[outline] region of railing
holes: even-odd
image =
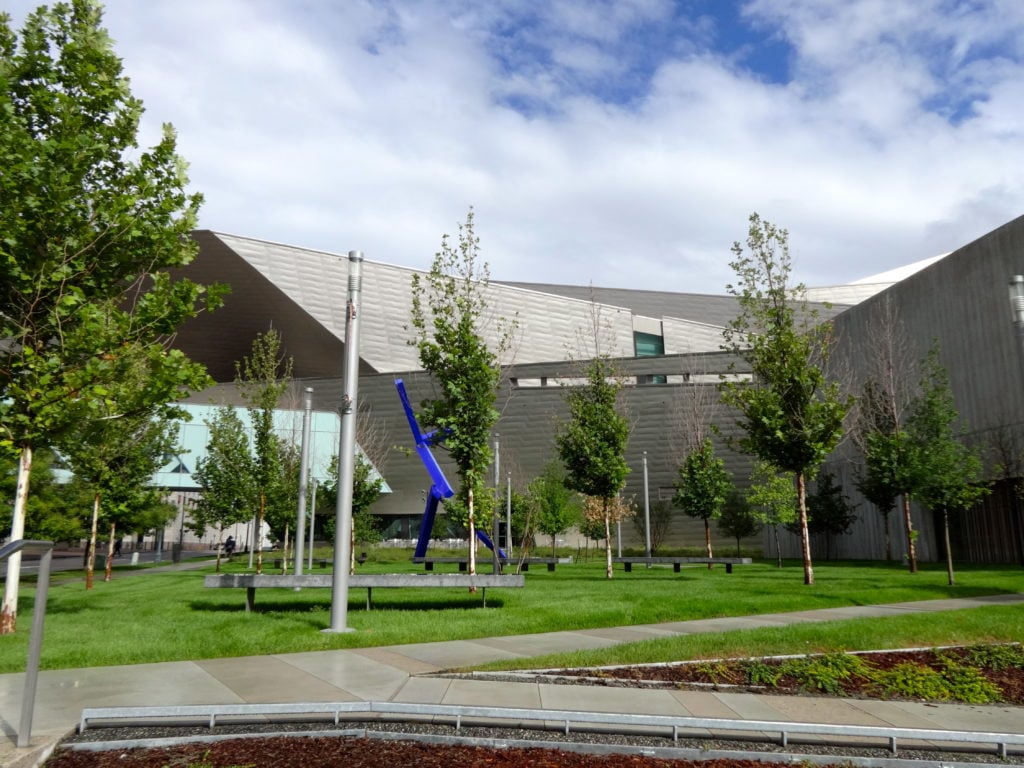
[[[138,724],[153,725],[162,720],[177,724],[204,724],[212,729],[221,721],[286,722],[303,715],[332,717],[336,726],[345,716],[400,715],[413,720],[423,718],[433,721],[442,718],[451,719],[459,730],[465,718],[474,720],[473,724],[504,725],[520,728],[531,722],[535,728],[551,727],[556,722],[565,734],[595,726],[626,731],[641,728],[664,730],[677,743],[681,732],[721,731],[741,734],[776,733],[781,746],[787,747],[794,735],[873,739],[886,742],[891,753],[896,756],[898,740],[965,746],[987,745],[1005,760],[1012,745],[1018,753],[1024,744],[1024,733],[978,732],[881,726],[732,719],[493,707],[358,701],[266,704],[217,704],[153,707],[83,708],[79,726],[80,733],[90,728]]]
[[[43,630],[50,577],[53,543],[48,541],[20,540],[9,543],[0,549],[0,563],[18,552],[41,553],[38,574],[32,625],[30,634],[21,716],[17,736],[17,747],[28,747],[30,743],[31,730],[37,686]]]

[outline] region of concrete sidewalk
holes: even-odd
[[[369,648],[124,666],[46,671],[40,674],[30,748],[17,749],[15,730],[20,719],[24,674],[0,675],[0,768],[34,766],[60,739],[77,725],[82,707],[375,700],[417,703],[480,705],[746,719],[836,723],[1019,733],[1024,727],[1024,710],[1015,707],[927,704],[763,695],[715,691],[649,690],[459,679],[424,676],[448,668],[557,652],[606,647],[650,638],[852,618],[876,617],[1024,603],[1024,594],[913,602],[624,627]]]

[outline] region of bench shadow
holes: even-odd
[[[451,599],[432,601],[392,601],[374,598],[373,605],[370,611],[407,611],[472,610],[497,608],[504,607],[504,600],[489,597],[485,608],[479,595],[467,595],[461,599]],[[298,613],[324,611],[330,609],[330,601],[276,601],[272,600],[256,600],[255,613],[267,612]],[[244,600],[234,603],[224,603],[207,600],[193,600],[188,603],[191,610],[215,613],[246,613]],[[367,611],[365,599],[358,597],[349,597],[348,610],[352,612],[363,612]]]

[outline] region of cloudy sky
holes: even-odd
[[[720,293],[731,279],[730,245],[744,236],[751,211],[788,229],[798,279],[817,286],[847,282],[954,249],[1024,212],[1024,3],[1013,0],[444,0],[108,0],[105,20],[133,87],[147,109],[142,139],[152,144],[162,121],[175,124],[194,187],[207,198],[200,219],[203,228],[343,253],[358,248],[370,259],[423,268],[472,205],[493,279]],[[5,0],[16,28],[36,2]]]

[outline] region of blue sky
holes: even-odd
[[[789,229],[797,277],[812,286],[847,282],[954,249],[1024,212],[1024,3],[1012,0],[752,0],[743,3],[708,0],[496,0],[488,2],[398,0],[109,0],[105,17],[136,93],[147,106],[142,141],[152,144],[163,121],[175,124],[194,186],[207,196],[200,223],[205,228],[344,253],[359,248],[368,259],[427,268],[444,232],[453,232],[471,204],[493,278],[718,293],[731,281],[730,245],[743,237],[751,211]],[[16,27],[35,3],[7,0]]]

